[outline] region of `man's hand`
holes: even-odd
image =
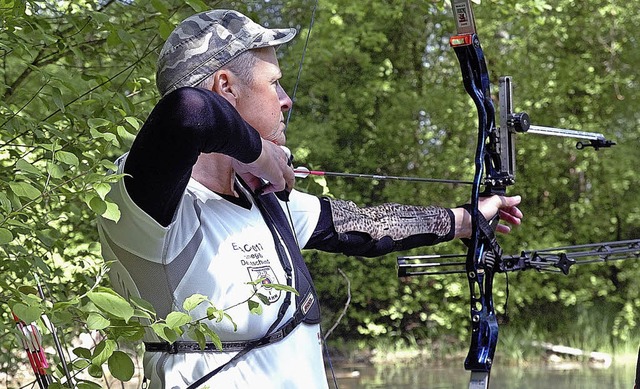
[[[521,202],[521,196],[506,196],[495,195],[488,197],[481,197],[479,200],[478,209],[488,222],[497,214],[499,214],[500,219],[511,225],[520,225],[523,214],[516,206]],[[471,221],[471,215],[462,207],[453,209],[455,220],[455,238],[470,238],[472,228]],[[496,226],[496,232],[508,234],[511,230],[510,226],[501,223]]]
[[[248,164],[244,164],[235,160],[233,167],[236,173],[250,186],[252,190],[262,193],[278,192],[286,189],[289,191],[294,187],[295,177],[292,166],[288,165],[289,157],[281,147],[271,142],[262,139],[262,151],[257,160]]]
[[[521,202],[521,196],[503,196],[496,195],[488,197],[480,197],[478,206],[479,210],[489,222],[498,213],[501,220],[512,225],[520,225],[523,214],[516,206]],[[504,233],[508,233],[512,230],[509,226],[502,224],[498,224],[496,228],[496,232]]]

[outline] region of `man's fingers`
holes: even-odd
[[[506,234],[510,233],[511,229],[509,226],[502,224],[498,224],[496,228],[496,232],[504,234]]]
[[[516,208],[514,209],[518,211],[517,213],[510,212],[503,210],[499,210],[500,219],[510,224],[516,225],[520,225],[521,223],[522,214]]]
[[[238,163],[235,168],[237,173],[251,175],[262,180],[260,184],[255,186],[255,189],[264,194],[286,190],[290,191],[294,187],[295,181],[295,175],[292,167],[289,162],[289,156],[285,150],[271,142],[262,140],[262,151],[257,160],[251,163],[245,164]]]
[[[503,196],[499,195],[498,198],[500,203],[499,204],[498,208],[505,208],[517,206],[521,201],[521,196],[517,195],[518,196]]]

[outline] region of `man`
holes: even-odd
[[[209,344],[204,352],[185,335],[172,346],[150,333],[145,338],[144,372],[154,388],[181,388],[204,383],[214,388],[327,388],[321,350],[319,303],[299,249],[309,248],[369,257],[470,236],[470,215],[462,208],[421,207],[390,204],[362,209],[349,202],[312,196],[293,190],[294,174],[282,147],[286,141],[283,115],[293,104],[278,82],[281,76],[274,47],[292,40],[296,29],[265,29],[236,11],[214,10],[192,16],[181,23],[169,37],[158,58],[157,85],[162,97],[138,134],[129,153],[118,161],[119,171],[127,176],[113,187],[109,197],[119,205],[122,215],[117,223],[100,218],[99,225],[105,260],[114,260],[111,276],[113,286],[125,296],[135,295],[152,302],[160,318],[181,307],[184,299],[196,293],[205,295],[217,308],[226,308],[233,321],[206,321],[223,340],[222,352]],[[481,200],[481,212],[490,219],[500,211],[501,218],[513,224],[520,224],[519,197],[492,197]],[[298,290],[299,296],[272,289],[261,290],[270,299],[260,315],[250,314],[243,302],[256,291],[249,281],[290,285]],[[195,317],[206,317],[206,304],[195,309]],[[285,190],[289,192],[287,204],[273,194]],[[508,226],[499,225],[499,232],[509,232]]]

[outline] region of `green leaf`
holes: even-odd
[[[80,300],[76,297],[75,297],[71,299],[72,300],[55,302],[53,305],[54,310],[67,310],[72,307],[79,304]]]
[[[74,321],[74,317],[72,313],[69,311],[54,311],[50,316],[49,318],[57,325],[66,325]]]
[[[270,305],[270,302],[268,297],[261,293],[257,293],[256,295],[261,302],[265,305]]]
[[[100,161],[100,165],[104,168],[108,170],[113,172],[117,171],[118,166],[112,161],[105,159],[104,159]],[[118,175],[114,175],[114,177],[118,177]]]
[[[206,346],[206,337],[205,335],[199,327],[200,326],[195,326],[190,329],[189,334],[191,338],[195,340],[198,344],[201,350],[205,348]]]
[[[190,311],[194,309],[200,304],[205,301],[207,301],[207,297],[201,294],[194,294],[185,299],[183,303],[183,307],[186,311]]]
[[[107,36],[107,41],[106,39],[107,44],[111,47],[117,48],[122,42],[120,37],[116,30],[113,29],[112,28]]]
[[[180,327],[189,323],[193,320],[190,315],[180,312],[172,312],[167,315],[166,319],[166,323],[169,327],[174,328]]]
[[[17,317],[23,321],[28,324],[34,322],[39,319],[42,313],[39,307],[35,306],[28,306],[21,303],[16,303],[12,308],[13,312]]]
[[[88,359],[77,359],[72,362],[72,365],[75,370],[83,370],[90,366],[90,363]]]
[[[104,291],[94,291],[87,294],[88,297],[97,307],[115,317],[120,318],[128,322],[134,313],[133,307],[123,298],[115,293]]]
[[[153,316],[148,312],[144,310],[136,308],[134,310],[134,317],[141,318],[150,319],[148,320],[152,321],[154,320],[154,316]]]
[[[91,18],[101,24],[110,22],[109,21],[109,16],[100,12],[91,12]]]
[[[42,171],[29,162],[23,159],[21,159],[16,162],[16,168],[24,172],[30,173],[39,176],[43,176]]]
[[[164,323],[154,323],[150,326],[156,334],[161,338],[171,343],[175,342],[178,338],[178,333]]]
[[[211,342],[215,344],[216,348],[220,350],[222,350],[222,343],[217,333],[214,332],[210,327],[203,323],[200,323],[200,328],[209,338]]]
[[[116,222],[120,219],[121,215],[121,213],[116,203],[110,202],[111,201],[107,201],[105,202],[106,206],[106,210],[100,215],[106,219],[111,220]]]
[[[216,322],[220,322],[223,319],[224,315],[224,311],[219,309],[215,307],[208,307],[207,310],[207,318],[210,320],[216,320]]]
[[[119,126],[121,125],[117,126],[116,131],[117,135],[122,139],[128,142],[134,140],[135,136],[130,134],[126,129],[125,126]]]
[[[269,288],[277,290],[290,292],[296,295],[299,295],[299,292],[293,287],[286,285],[272,283],[274,284],[267,284],[261,285],[265,288]]]
[[[54,103],[59,110],[64,113],[65,111],[65,105],[62,98],[62,94],[59,88],[55,87],[52,87],[52,99]]]
[[[0,245],[3,245],[11,242],[14,238],[14,237],[11,231],[5,228],[0,228]]]
[[[185,0],[185,4],[186,3],[196,12],[203,12],[209,10],[210,7],[202,1],[200,0]]]
[[[38,295],[38,289],[33,286],[29,285],[19,285],[17,289],[19,292],[25,295]],[[37,300],[30,300],[30,302],[33,302],[37,303]]]
[[[102,200],[104,200],[111,189],[111,185],[107,184],[109,183],[99,182],[101,183],[92,184],[94,189],[98,194]]]
[[[164,20],[160,20],[159,25],[159,33],[161,37],[165,40],[169,37],[171,33],[175,28],[175,26],[167,21]]]
[[[110,325],[110,321],[102,316],[102,315],[95,313],[90,313],[88,316],[86,323],[89,330],[100,330],[106,328]]]
[[[92,364],[88,366],[87,371],[90,376],[96,378],[101,378],[103,375],[103,373],[101,365],[96,365]]]
[[[96,213],[97,215],[101,215],[107,212],[108,210],[107,203],[99,197],[97,196],[92,196],[89,201],[88,204],[92,211]]]
[[[138,119],[134,117],[128,116],[126,118],[125,116],[125,121],[131,125],[136,132],[140,129],[140,123]]]
[[[40,144],[40,147],[51,152],[54,152],[62,149],[62,146],[56,142],[52,143],[50,143]]]
[[[237,325],[233,319],[229,314],[225,313],[224,312],[224,317],[232,323],[234,331],[237,331],[238,326]]]
[[[256,314],[258,315],[262,314],[263,310],[263,308],[262,304],[252,300],[249,300],[248,303],[249,310],[252,314]]]
[[[265,277],[261,277],[252,281],[247,281],[246,284],[256,286],[261,285],[262,283],[265,279]]]
[[[47,164],[47,173],[52,176],[50,177],[56,178],[60,178],[64,176],[65,174],[65,170],[58,164],[48,161]]]
[[[4,192],[0,192],[0,208],[2,208],[7,213],[11,212],[12,208],[11,200],[10,200]]]
[[[57,241],[60,237],[59,232],[53,229],[46,228],[39,230],[35,231],[35,234],[40,241],[44,246],[49,248],[53,246]]]
[[[100,138],[104,139],[109,142],[113,145],[117,147],[119,147],[119,143],[117,135],[114,134],[109,132],[101,132],[96,129],[92,128],[90,130],[90,134],[95,138]]]
[[[133,41],[133,38],[131,34],[129,34],[127,30],[123,29],[118,29],[117,32],[121,40],[121,42],[126,44],[131,45]]]
[[[24,197],[30,200],[34,200],[41,195],[40,191],[30,184],[25,182],[14,182],[16,181],[8,183],[13,193],[20,197]]]
[[[55,159],[66,164],[77,167],[79,165],[79,161],[78,157],[74,154],[70,152],[64,151],[57,151],[55,154]]]
[[[154,307],[147,301],[143,299],[134,296],[130,296],[129,299],[130,301],[134,306],[139,308],[149,313],[153,316],[157,315],[156,314]]]
[[[77,384],[77,388],[80,389],[103,389],[102,386],[90,381],[84,381]],[[100,372],[100,376],[95,378],[100,378],[102,374],[101,370]],[[90,369],[93,367],[91,366],[88,368]],[[64,388],[67,389],[66,385]]]
[[[125,353],[121,351],[114,351],[112,355],[108,358],[108,366],[109,370],[114,377],[122,381],[129,381],[133,377],[135,369],[134,364],[131,358]]]
[[[134,342],[140,339],[144,336],[145,330],[145,326],[138,321],[132,320],[127,323],[120,319],[110,319],[111,324],[108,330],[111,335],[110,338],[114,339],[118,339],[123,338],[129,341]]]
[[[108,339],[104,339],[98,344],[94,350],[91,360],[92,365],[99,366],[106,362],[113,353],[117,348],[117,344],[114,340]]]
[[[151,4],[155,10],[159,12],[164,15],[168,14],[169,12],[165,4],[164,5],[164,1],[158,0],[151,0]]]
[[[73,349],[73,353],[77,356],[81,358],[83,358],[89,360],[91,359],[91,352],[89,349],[82,347],[77,347]]]
[[[90,128],[96,128],[109,125],[111,124],[111,122],[105,119],[101,118],[89,118],[87,122]]]

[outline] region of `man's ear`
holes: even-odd
[[[220,95],[228,101],[235,107],[237,102],[237,94],[235,90],[236,86],[235,84],[236,80],[235,76],[227,70],[223,69],[218,71],[214,74],[214,80],[212,90],[216,93]]]

